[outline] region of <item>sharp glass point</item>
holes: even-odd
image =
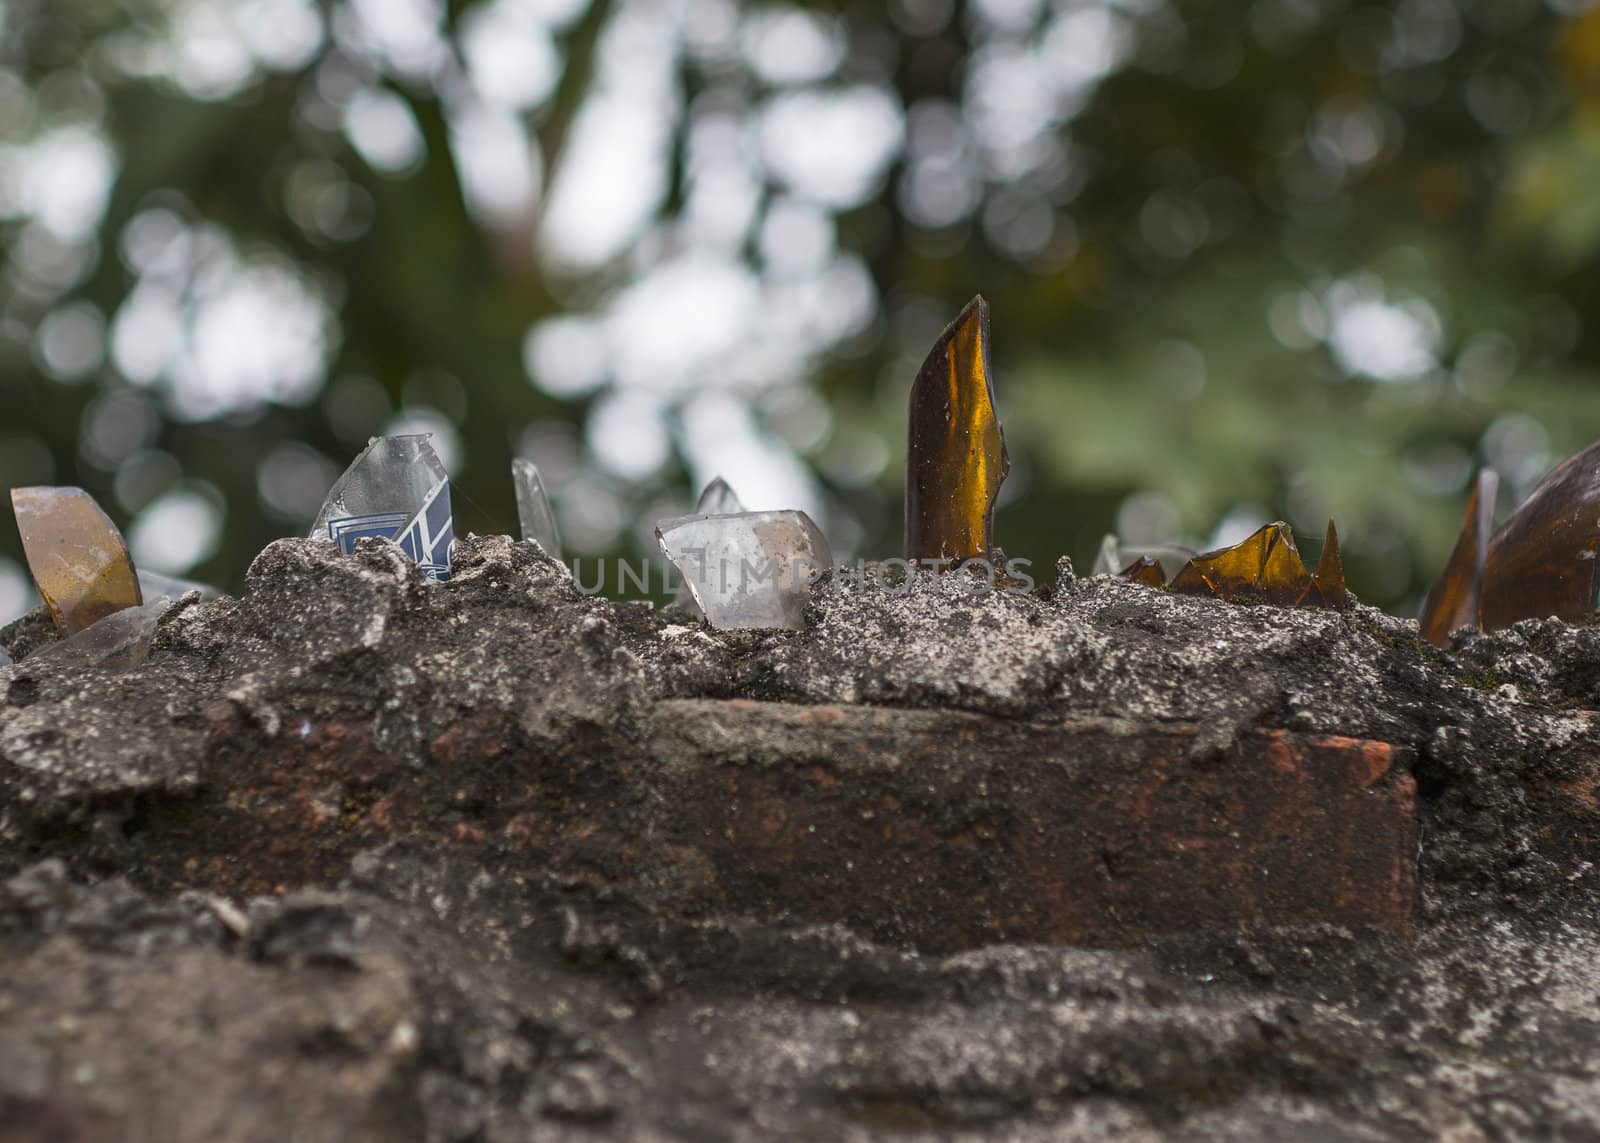
[[[1498,473],[1487,468],[1480,471],[1474,483],[1455,544],[1445,566],[1425,597],[1419,617],[1419,631],[1423,638],[1438,646],[1447,646],[1449,633],[1460,628],[1477,628],[1480,624],[1480,603],[1483,575],[1493,529],[1492,523],[1498,488]]]
[[[1002,429],[996,412],[989,359],[989,317],[987,304],[980,295],[972,300],[936,341],[912,385],[909,408],[905,529],[905,553],[907,560],[963,560],[988,556],[993,546],[992,521],[995,502],[1010,465]]]
[[[743,506],[732,487],[719,475],[709,482],[700,494],[695,509],[695,515],[723,515],[744,512]]]
[[[512,461],[512,474],[522,540],[535,542],[546,555],[559,562],[563,557],[561,543],[554,513],[537,468],[530,460],[518,458]]]

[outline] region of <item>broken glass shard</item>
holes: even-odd
[[[1348,598],[1342,563],[1342,554],[1334,521],[1330,517],[1325,534],[1325,540],[1316,572],[1312,575],[1296,605],[1316,606],[1342,610],[1347,606]]]
[[[62,640],[47,645],[29,656],[27,663],[49,663],[59,668],[79,668],[94,667],[111,670],[125,670],[138,665],[147,658],[160,619],[173,605],[171,600],[163,598],[141,605],[120,610]]]
[[[744,512],[744,507],[732,488],[722,477],[718,476],[708,483],[701,493],[692,514],[698,516],[735,514]],[[678,588],[674,595],[674,602],[690,615],[696,617],[704,617],[686,583]]]
[[[939,337],[914,381],[910,397],[905,518],[905,555],[909,561],[987,559],[993,544],[992,519],[995,501],[1009,465],[1002,429],[996,414],[988,356],[989,322],[987,303],[977,296]]]
[[[663,553],[676,566],[696,604],[711,625],[720,628],[803,628],[804,606],[816,575],[832,567],[832,552],[825,537],[805,512],[786,510],[716,515],[693,515],[660,521],[655,532]]]
[[[1109,576],[1118,574],[1118,569],[1126,566],[1117,538],[1114,534],[1107,534],[1103,537],[1093,565],[1091,575],[1100,576]]]
[[[358,539],[374,537],[394,542],[417,564],[427,578],[440,582],[450,577],[450,557],[454,542],[448,474],[428,441],[429,434],[374,437],[330,490],[310,534],[314,538],[331,538],[345,555],[351,553]]]
[[[1483,469],[1477,476],[1455,544],[1444,568],[1425,598],[1419,617],[1419,631],[1423,638],[1438,646],[1445,646],[1452,631],[1465,627],[1478,628],[1480,621],[1480,597],[1486,559],[1493,528],[1492,523],[1498,486],[1498,475],[1493,469]]]
[[[1292,532],[1286,523],[1276,522],[1265,526],[1239,544],[1196,556],[1186,564],[1168,586],[1180,593],[1209,595],[1229,600],[1253,600],[1288,606],[1299,602],[1305,594],[1310,578],[1294,544]]]
[[[12,665],[13,661],[4,646],[0,646],[0,666],[5,666]]]
[[[1159,563],[1166,577],[1174,575],[1190,560],[1197,554],[1195,549],[1173,545],[1123,548],[1124,553],[1152,559]]]
[[[743,505],[731,487],[720,475],[708,483],[700,495],[694,511],[694,515],[723,515],[740,513],[744,511]]]
[[[1590,622],[1596,607],[1598,548],[1600,544],[1600,446],[1600,441],[1558,465],[1492,536],[1485,559],[1479,608],[1482,628],[1495,631],[1521,619],[1554,616],[1576,625]]]
[[[1164,578],[1175,574],[1198,553],[1193,549],[1173,544],[1131,546],[1122,544],[1115,535],[1107,534],[1102,540],[1091,575],[1119,575],[1126,571],[1131,562],[1144,559],[1154,560],[1160,567]]]
[[[202,600],[217,598],[221,595],[220,590],[209,585],[186,579],[168,576],[158,573],[140,570],[137,573],[143,597],[147,600],[166,598],[174,601],[191,592],[199,592]]]
[[[521,458],[512,461],[513,480],[522,540],[535,542],[546,555],[559,562],[563,558],[558,529],[553,511],[537,468],[531,461]]]
[[[36,486],[11,489],[11,498],[27,562],[36,586],[58,630],[66,636],[79,632],[114,612],[141,604],[142,598],[136,573],[121,533],[88,493],[77,487]]]
[[[1119,573],[1119,578],[1151,587],[1160,588],[1165,584],[1165,577],[1160,562],[1153,557],[1143,556],[1131,563]]]

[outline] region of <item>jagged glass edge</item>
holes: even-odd
[[[391,516],[400,519],[399,527],[391,535],[380,537],[406,551],[401,540],[419,520],[425,523],[429,509],[442,493],[449,502],[450,492],[449,473],[431,444],[432,432],[417,433],[385,434],[372,437],[325,494],[308,538],[315,540],[327,540],[340,547],[339,538],[332,534],[332,525],[337,522]],[[417,461],[423,464],[436,481],[416,512],[407,515],[403,513],[371,513],[337,517],[331,515],[329,505],[337,489],[366,461],[377,446],[384,442],[418,441]],[[447,515],[450,525],[450,538],[442,566],[413,559],[426,579],[434,583],[449,582],[453,573],[453,555],[456,545],[454,533],[452,504]]]
[[[704,516],[717,515],[744,514],[751,510],[746,508],[737,493],[725,478],[719,475],[712,478],[701,491],[696,501],[696,511],[690,514]],[[730,513],[718,513],[704,512],[700,510],[704,504],[713,487],[720,483],[737,507],[735,511]]]
[[[553,504],[544,486],[543,480],[536,463],[526,457],[516,457],[512,459],[513,491],[518,513],[518,533],[525,531],[521,517],[520,479],[518,473],[519,466],[525,465],[532,472],[539,494],[545,505],[557,551],[548,551],[543,544],[533,537],[524,535],[519,538],[524,542],[533,542],[549,558],[559,563],[564,560],[559,526]]]
[[[692,513],[658,520],[654,529],[655,537],[663,555],[679,572],[683,580],[683,585],[701,612],[701,618],[710,621],[705,609],[705,605],[691,578],[683,572],[683,568],[667,549],[665,532],[684,524],[698,521],[757,515],[792,515],[798,517],[802,524],[802,529],[808,531],[820,543],[831,570],[833,559],[831,543],[825,534],[808,513],[800,509],[766,509],[734,513]]]
[[[322,500],[308,537],[312,539],[331,539],[328,533],[328,507],[334,493],[367,458],[380,443],[386,441],[421,440],[423,448],[419,452],[419,458],[441,482],[448,482],[449,474],[430,442],[433,434],[429,432],[416,433],[384,434],[370,437],[367,443],[335,481],[329,487]],[[407,514],[407,524],[415,517],[416,513]]]

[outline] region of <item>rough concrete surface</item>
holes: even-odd
[[[241,599],[182,600],[163,616],[147,660],[131,669],[39,652],[53,637],[37,614],[0,632],[17,665],[0,668],[0,1140],[968,1139],[1442,1139],[1600,1137],[1600,931],[1594,860],[1600,841],[1600,631],[1538,621],[1433,649],[1405,622],[1358,605],[1343,613],[1229,604],[1065,573],[1051,594],[984,593],[962,575],[916,579],[902,594],[845,581],[820,586],[802,632],[716,633],[676,612],[589,598],[533,547],[490,536],[462,543],[453,582],[430,586],[393,548],[369,542],[349,559],[314,541],[279,541],[260,554]]]

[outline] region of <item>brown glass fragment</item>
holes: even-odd
[[[30,573],[58,629],[64,635],[74,634],[110,614],[143,602],[135,569],[119,530],[90,495],[80,488],[35,486],[11,489],[12,502]]]
[[[1487,631],[1505,627],[1521,619],[1554,616],[1575,624],[1589,623],[1596,608],[1597,544],[1600,540],[1600,445],[1599,441],[1556,467],[1491,538],[1484,564],[1479,610],[1482,627]]]
[[[1342,562],[1342,555],[1334,521],[1330,517],[1325,535],[1325,539],[1317,569],[1297,604],[1301,606],[1317,606],[1333,609],[1343,609],[1348,601]]]
[[[1119,578],[1151,587],[1160,588],[1165,584],[1165,577],[1159,560],[1146,556],[1134,561],[1119,573]]]
[[[993,504],[1010,465],[1001,427],[996,415],[988,357],[989,323],[987,303],[979,296],[971,301],[938,339],[914,381],[910,397],[905,518],[906,559],[914,561],[988,558],[992,545]]]
[[[1419,629],[1423,638],[1438,646],[1447,645],[1449,633],[1463,627],[1479,627],[1480,596],[1492,530],[1492,522],[1498,485],[1498,474],[1492,469],[1484,469],[1477,475],[1455,545],[1442,571],[1425,598],[1419,618]]]
[[[1234,600],[1254,600],[1287,606],[1299,603],[1306,591],[1310,578],[1294,544],[1292,532],[1286,523],[1276,522],[1263,527],[1239,544],[1199,555],[1187,563],[1167,586],[1180,593],[1207,595]]]

